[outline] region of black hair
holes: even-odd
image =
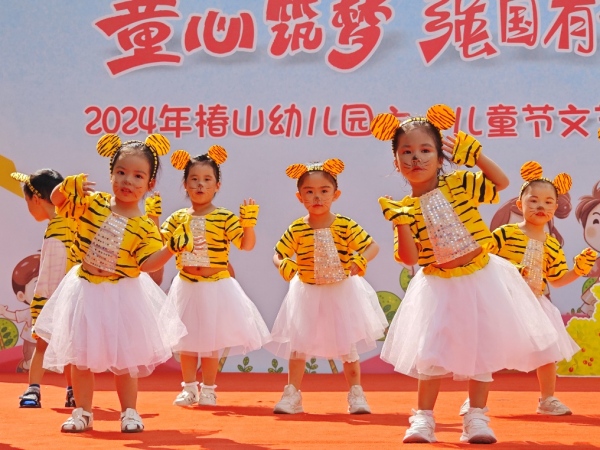
[[[112,175],[116,163],[123,154],[131,154],[136,153],[142,155],[148,162],[150,166],[150,181],[155,180],[157,177],[158,172],[160,168],[160,160],[157,154],[141,141],[134,140],[130,141],[127,141],[122,144],[115,153],[111,160],[110,170]]]
[[[47,169],[41,169],[30,175],[29,182],[34,189],[40,194],[42,199],[51,203],[50,197],[54,188],[61,183],[64,179],[62,175],[53,169],[45,168]],[[23,183],[23,192],[30,200],[34,194],[28,183]]]
[[[308,175],[308,174],[316,172],[322,172],[325,176],[333,185],[335,190],[339,189],[338,188],[337,178],[328,172],[324,170],[309,170],[311,171],[307,171],[298,178],[297,185],[298,192],[300,189],[303,184],[305,179]]]
[[[212,159],[207,154],[203,154],[198,156],[192,157],[184,169],[183,182],[185,183],[189,175],[189,171],[194,165],[199,164],[209,165],[213,169],[216,180],[216,182],[221,182],[221,173],[220,166]]]
[[[547,179],[536,179],[538,180],[533,180],[529,182],[523,187],[522,188],[519,195],[519,200],[521,199],[524,194],[528,191],[530,187],[534,184],[546,183],[550,185],[554,189],[555,195],[555,199],[558,200],[559,195],[557,189],[551,181]]]

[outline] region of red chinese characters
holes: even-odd
[[[184,50],[189,54],[201,49],[213,56],[221,57],[230,55],[238,51],[253,52],[256,48],[256,25],[254,17],[250,11],[239,11],[237,15],[229,16],[216,9],[208,9],[204,15],[190,15],[186,24],[183,39]]]
[[[498,54],[498,50],[491,41],[491,35],[489,31],[489,24],[485,14],[489,2],[482,0],[475,0],[463,7],[463,0],[427,0],[428,5],[423,13],[425,19],[424,30],[431,37],[419,40],[418,45],[423,59],[426,65],[430,65],[437,59],[451,42],[459,52],[463,60],[468,61],[483,58],[490,58]],[[452,3],[454,8],[448,8]]]
[[[337,34],[337,47],[331,47],[326,56],[327,64],[333,69],[343,72],[355,70],[364,64],[372,55],[378,47],[381,41],[383,33],[381,25],[390,22],[394,14],[393,10],[388,4],[390,0],[339,0],[332,3],[331,8],[331,26],[335,29],[339,30]]]
[[[319,4],[321,0],[265,0],[265,22],[270,25],[270,31],[272,38],[268,48],[269,55],[275,58],[281,58],[287,55],[293,55],[301,51],[308,53],[315,53],[323,47],[325,34],[322,26],[318,25],[317,20],[321,14],[312,6]]]
[[[180,13],[173,9],[177,6],[177,0],[125,0],[115,2],[111,5],[117,14],[107,16],[98,20],[93,24],[108,38],[115,36],[117,44],[123,56],[111,59],[106,62],[109,72],[114,76],[133,70],[146,67],[160,65],[180,65],[182,58],[180,54],[167,51],[164,44],[170,39],[173,33],[172,27],[166,20],[180,19]]]
[[[540,23],[537,0],[499,0],[499,20],[500,44],[508,46],[523,46],[528,48],[532,48],[536,47],[539,41],[539,31]]]
[[[549,29],[543,37],[542,44],[544,47],[548,47],[551,41],[555,39],[555,49],[559,52],[572,52],[574,48],[575,53],[584,56],[589,56],[595,54],[596,44],[595,18],[592,10],[596,3],[596,0],[550,0],[550,9],[559,10]]]

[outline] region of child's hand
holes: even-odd
[[[410,207],[402,206],[400,202],[394,201],[387,197],[380,197],[379,202],[385,219],[391,221],[395,225],[411,225],[415,220]]]
[[[293,279],[298,270],[297,262],[289,258],[284,258],[279,265],[279,269],[280,275],[285,279],[283,280],[289,281]]]
[[[149,216],[153,216],[158,217],[162,214],[162,199],[158,191],[154,191],[153,194],[145,199],[145,214]]]
[[[240,223],[243,228],[250,228],[256,226],[259,210],[259,204],[258,206],[253,198],[247,198],[249,199],[244,199],[243,203],[240,207]]]
[[[194,238],[190,228],[191,217],[189,214],[184,221],[177,227],[170,238],[167,243],[169,249],[174,253],[181,253],[185,251],[192,252],[194,248]]]
[[[573,271],[579,276],[585,276],[589,274],[593,267],[596,261],[597,256],[597,252],[592,249],[588,247],[589,248],[584,249],[581,253],[574,257],[575,265]]]
[[[354,253],[351,258],[350,274],[351,276],[355,275],[364,276],[366,272],[367,265],[367,261],[362,255],[358,253]]]
[[[97,183],[87,180],[88,174],[83,174],[68,176],[66,177],[61,184],[61,190],[65,196],[69,196],[69,192],[74,192],[77,196],[81,198],[89,195],[94,192],[94,187]]]
[[[452,161],[457,164],[469,167],[475,166],[480,155],[482,146],[476,138],[461,131],[460,131],[453,137],[448,136],[443,139],[442,146],[443,150],[452,155]]]

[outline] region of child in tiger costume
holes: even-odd
[[[536,298],[511,263],[485,250],[493,238],[477,209],[479,205],[499,202],[498,192],[508,186],[509,181],[501,168],[481,152],[481,144],[474,138],[460,131],[452,137],[444,137],[441,131],[453,127],[455,120],[454,111],[445,105],[436,105],[429,109],[425,117],[411,117],[401,123],[394,115],[386,113],[376,116],[370,126],[376,139],[391,140],[395,167],[409,183],[412,193],[398,202],[386,197],[379,198],[384,217],[395,225],[395,258],[407,264],[417,263],[422,267],[410,282],[405,296],[390,326],[381,354],[382,359],[393,365],[396,371],[418,379],[418,407],[409,419],[410,426],[403,439],[404,443],[436,442],[433,410],[443,377],[469,380],[470,407],[464,416],[461,442],[489,444],[497,441],[489,424],[487,401],[493,372],[507,368],[529,371],[557,359],[560,354],[557,334]],[[480,171],[457,170],[443,174],[443,164],[449,159],[457,165],[478,166]]]
[[[554,287],[564,286],[589,273],[596,261],[596,252],[588,247],[574,258],[574,268],[569,270],[564,253],[557,239],[546,232],[546,225],[551,221],[558,206],[558,195],[568,193],[572,183],[571,177],[565,173],[560,174],[552,180],[543,177],[541,164],[531,160],[522,166],[521,173],[524,180],[516,205],[523,214],[523,222],[504,225],[493,231],[494,240],[491,247],[491,251],[513,263],[519,270],[532,291],[536,296],[558,334],[562,359],[568,360],[580,349],[565,329],[560,312],[543,293],[548,283]],[[538,367],[537,372],[540,388],[540,397],[536,413],[550,415],[569,415],[572,411],[554,396],[556,381],[556,365],[554,361]]]
[[[98,140],[97,149],[99,154],[110,158],[110,180],[113,193],[93,192],[94,182],[88,181],[85,174],[69,176],[52,191],[51,200],[61,215],[77,220],[78,228],[77,246],[83,262],[69,271],[44,307],[36,323],[36,333],[49,342],[43,367],[60,372],[71,363],[74,392],[78,406],[60,429],[64,432],[83,432],[93,428],[92,405],[95,373],[114,372],[116,388],[121,406],[121,433],[143,432],[144,425],[136,409],[138,377],[149,375],[155,367],[172,357],[171,346],[187,332],[174,309],[167,303],[165,294],[145,272],[160,270],[174,252],[182,251],[188,241],[174,238],[164,246],[157,225],[139,209],[139,201],[155,187],[160,155],[169,152],[169,141],[161,135],[153,134],[144,141],[121,141],[117,135],[105,135]],[[176,230],[175,236],[181,236],[183,230]]]
[[[50,198],[53,189],[63,181],[63,176],[53,169],[42,169],[31,175],[16,172],[11,174],[12,178],[23,183],[23,191],[29,212],[35,220],[40,221],[48,220],[48,224],[44,236],[40,258],[40,267],[34,291],[34,296],[30,306],[33,330],[32,335],[35,340],[35,348],[29,371],[29,386],[20,399],[19,407],[24,408],[41,408],[41,396],[40,385],[44,374],[43,361],[48,343],[35,334],[35,322],[45,304],[64,276],[74,264],[79,262],[75,253],[72,249],[76,235],[76,221],[57,215]],[[71,377],[70,370],[65,370],[67,385],[65,407],[75,407],[75,402],[71,385]]]
[[[226,149],[213,144],[206,154],[194,157],[184,150],[174,151],[171,161],[175,168],[183,171],[183,185],[192,206],[174,212],[161,226],[163,239],[168,242],[178,228],[184,227],[190,241],[194,239],[197,245],[191,250],[180,253],[175,260],[179,274],[174,279],[168,293],[168,301],[176,308],[189,333],[173,346],[173,351],[180,356],[183,388],[174,401],[177,406],[216,405],[216,379],[219,368],[219,352],[229,355],[242,354],[258,349],[270,339],[269,331],[259,311],[230,273],[228,266],[230,243],[242,250],[249,251],[253,249],[256,241],[254,229],[257,222],[259,207],[252,198],[242,201],[239,218],[231,211],[213,204],[214,198],[221,186],[221,166],[227,159]],[[202,366],[202,382],[199,390],[196,378],[199,358]]]
[[[359,355],[376,347],[376,341],[382,337],[387,326],[387,320],[380,306],[376,292],[363,278],[369,261],[377,255],[379,247],[370,235],[352,219],[330,211],[332,204],[342,194],[338,187],[337,176],[345,167],[340,159],[329,159],[322,163],[294,164],[287,168],[286,173],[289,177],[298,180],[296,196],[309,213],[294,221],[276,244],[273,261],[283,278],[291,284],[272,328],[272,342],[265,347],[278,356],[289,360],[288,383],[285,387],[280,401],[275,405],[274,413],[293,414],[303,412],[300,387],[305,371],[305,361],[307,357],[331,359],[341,358],[349,390],[347,397],[349,414],[367,414],[371,412],[362,388]]]

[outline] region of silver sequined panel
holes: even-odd
[[[455,259],[479,248],[481,248],[464,225],[450,204],[443,195],[439,189],[435,189],[419,197],[420,201],[422,213],[436,260],[437,263],[444,263]]]
[[[330,228],[314,229],[314,276],[316,284],[328,284],[341,281],[346,278]]]
[[[521,264],[527,268],[527,274],[523,277],[536,296],[542,295],[543,291],[543,267],[544,247],[544,243],[540,241],[529,238]]]
[[[206,245],[204,245],[199,248],[195,247],[193,252],[183,252],[181,256],[181,262],[183,266],[208,267],[210,266],[210,262],[208,254],[208,249]],[[190,224],[190,228],[194,237],[201,236],[205,242],[206,230],[206,221],[205,217],[193,216]]]
[[[114,273],[116,268],[119,249],[124,236],[128,218],[111,213],[101,226],[94,237],[84,258],[84,262],[92,266],[108,272]]]

